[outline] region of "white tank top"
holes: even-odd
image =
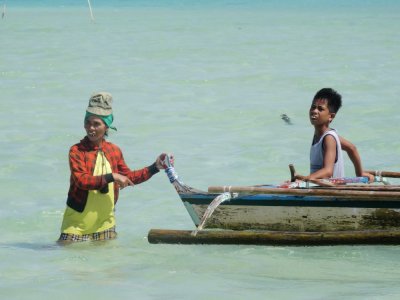
[[[334,165],[333,178],[337,178],[344,177],[344,166],[343,157],[340,140],[336,130],[330,129],[323,134],[318,142],[311,146],[310,153],[310,174],[315,172],[323,168],[324,151],[323,148],[323,141],[326,135],[330,135],[334,137],[336,141],[337,153],[336,161]]]

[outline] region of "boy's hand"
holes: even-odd
[[[299,174],[295,174],[294,178],[297,180],[306,181],[308,181],[310,179],[309,176],[304,176]]]
[[[363,172],[362,175],[362,177],[368,177],[369,181],[369,183],[373,183],[375,180],[375,176],[372,174],[365,172]]]

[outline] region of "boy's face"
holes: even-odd
[[[309,116],[311,124],[315,126],[316,125],[321,125],[325,124],[329,125],[329,124],[333,119],[335,115],[336,114],[330,112],[328,107],[328,103],[327,99],[314,99],[312,103],[309,112]]]

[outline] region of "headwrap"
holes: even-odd
[[[107,127],[108,128],[112,129],[116,131],[117,131],[117,128],[111,125],[114,119],[113,114],[112,114],[105,116],[94,114],[87,111],[86,110],[85,120],[84,118],[85,122],[91,116],[95,116],[102,119],[105,124]]]

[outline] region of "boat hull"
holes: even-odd
[[[259,194],[257,195],[242,195],[235,198],[218,206],[203,227],[206,228],[240,230],[259,230],[307,232],[342,231],[387,230],[400,230],[400,201],[394,200],[386,201],[378,200],[352,199],[329,197],[299,196],[290,196]],[[181,198],[195,225],[198,226],[208,206],[218,194],[201,192],[203,193],[179,193]]]

